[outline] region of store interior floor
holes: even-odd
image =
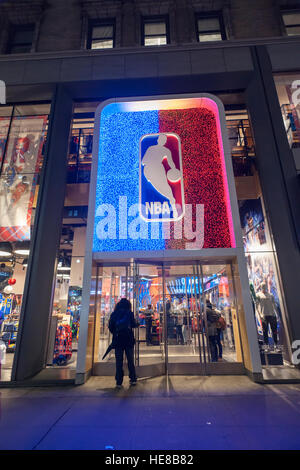
[[[136,387],[129,387],[127,377],[124,381],[124,388],[119,391],[114,390],[114,379],[110,377],[93,377],[82,386],[20,388],[0,389],[0,449],[31,449],[40,450],[69,449],[105,449],[108,445],[117,450],[160,449],[174,450],[219,449],[300,449],[300,384],[278,385],[257,385],[245,376],[200,377],[194,376],[164,376],[140,380]]]
[[[196,334],[194,334],[191,341],[187,344],[173,344],[175,343],[168,344],[168,360],[173,363],[200,363],[200,359],[198,342],[198,338]],[[136,343],[136,355],[139,356],[139,365],[158,364],[156,363],[164,362],[164,345],[163,343],[156,345],[151,344],[147,345],[145,338],[145,330],[142,328],[142,338],[139,343]],[[227,346],[223,343],[222,347],[223,351],[222,358],[219,358],[219,362],[237,362],[237,357],[235,349]],[[98,361],[102,363],[102,358],[111,340],[105,337],[101,337],[99,342],[98,355]],[[115,359],[113,351],[105,358],[105,362],[114,362]],[[208,348],[206,339],[204,340],[206,360],[209,361],[208,356]],[[204,361],[203,340],[201,336],[201,360]]]

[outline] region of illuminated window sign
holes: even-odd
[[[169,250],[192,250],[206,248],[235,248],[235,243],[223,145],[223,131],[220,120],[220,115],[224,110],[218,99],[208,95],[197,98],[159,99],[108,102],[101,105],[98,109],[94,132],[99,136],[93,154],[98,157],[93,252],[99,252]]]

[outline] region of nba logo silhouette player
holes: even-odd
[[[141,213],[142,217],[147,220],[177,220],[182,217],[183,209],[183,199],[182,182],[181,159],[180,144],[179,137],[174,134],[158,134],[143,136],[141,140],[141,155],[140,170],[142,173],[141,177],[140,198],[140,202],[145,206]],[[143,183],[144,178],[149,184],[147,189]],[[166,160],[166,165],[162,162]]]

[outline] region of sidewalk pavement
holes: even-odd
[[[0,389],[0,450],[20,449],[33,449],[41,450],[68,449],[102,450],[111,445],[116,450],[181,450],[216,449],[300,449],[300,385],[257,385],[245,376],[171,376],[139,380],[137,386],[129,388],[128,379],[124,379],[124,388],[118,392],[114,388],[114,379],[110,377],[93,377],[84,385],[78,386]]]

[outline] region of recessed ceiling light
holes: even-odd
[[[23,256],[28,256],[30,252],[30,242],[26,241],[22,242],[18,242],[14,244],[14,250],[13,250],[15,254]]]

